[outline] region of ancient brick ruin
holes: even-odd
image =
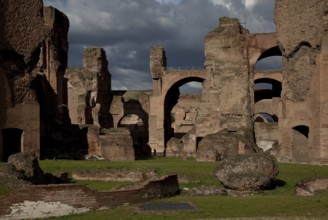
[[[4,0],[0,2],[0,158],[5,161],[11,154],[22,151],[34,152],[42,158],[83,158],[87,155],[93,155],[109,159],[131,160],[152,155],[196,157],[201,161],[223,158],[226,151],[237,154],[266,151],[275,156],[281,162],[320,164],[328,164],[328,116],[326,76],[327,50],[327,33],[326,0],[304,0],[298,1],[276,0],[275,17],[276,33],[251,33],[240,25],[237,19],[221,18],[218,27],[205,36],[205,58],[204,69],[171,70],[166,67],[165,49],[153,46],[150,50],[150,74],[153,84],[152,91],[111,91],[111,76],[108,70],[108,62],[104,50],[99,48],[86,48],[82,68],[67,69],[67,36],[69,21],[63,13],[51,7],[43,7],[42,0],[34,0],[27,3],[23,0],[15,1]],[[259,60],[272,56],[280,56],[282,60],[281,70],[267,71],[256,71],[255,66]],[[179,87],[190,81],[202,82],[204,88],[200,97],[180,96]],[[257,88],[260,83],[269,84],[269,88]]]
[[[14,3],[10,1],[0,1],[0,30],[1,34],[0,39],[0,89],[1,93],[0,104],[0,134],[0,156],[5,161],[11,154],[22,151],[30,151],[40,155],[40,143],[42,139],[49,135],[52,128],[55,124],[67,123],[68,117],[66,106],[67,104],[66,80],[64,76],[67,66],[67,52],[68,48],[67,37],[69,22],[66,16],[55,8],[49,7],[44,8],[41,0],[28,2],[24,1],[18,1]]]

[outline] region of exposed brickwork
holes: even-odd
[[[22,218],[30,218],[34,216],[45,217],[71,214],[73,211],[78,213],[105,207],[113,207],[125,204],[135,204],[149,201],[150,199],[161,198],[175,195],[179,189],[178,183],[176,175],[172,175],[163,179],[155,181],[151,181],[142,188],[131,190],[102,192],[93,190],[81,185],[75,184],[43,185],[25,187],[11,193],[0,199],[0,218],[8,218],[13,219],[13,216],[10,217],[13,210],[17,212],[18,207],[23,207],[20,217],[15,215],[15,219]],[[56,211],[44,213],[44,216],[40,216],[40,210],[36,209],[34,214],[30,209],[28,213],[31,216],[28,216],[22,211],[26,209],[26,205],[35,206],[35,202],[42,203],[42,205],[61,207],[57,214]]]

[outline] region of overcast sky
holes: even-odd
[[[275,31],[273,20],[274,10],[274,0],[92,0],[44,0],[45,5],[55,7],[65,13],[70,20],[69,41],[69,67],[81,67],[84,47],[101,47],[105,49],[109,65],[109,70],[112,76],[112,90],[139,89],[151,89],[151,78],[149,68],[149,48],[154,45],[164,47],[166,54],[168,67],[204,66],[204,38],[207,33],[217,27],[219,17],[226,16],[239,18],[242,25],[254,33]]]

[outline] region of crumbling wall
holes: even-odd
[[[40,45],[44,39],[45,34],[45,30],[43,18],[43,5],[42,0],[33,0],[28,2],[23,0],[9,1],[11,0],[4,0],[0,2],[0,4],[1,23],[0,28],[1,35],[0,36],[0,46],[1,50],[5,49],[7,50],[16,51],[16,53],[22,56],[23,63],[31,68],[28,69],[31,71],[38,60],[38,52]]]
[[[283,60],[283,73],[282,98],[298,102],[305,101],[310,91],[311,82],[316,66],[316,60],[320,50],[321,41],[323,34],[323,18],[326,1],[320,0],[303,0],[300,2],[281,0],[276,0],[275,9],[275,20],[277,32],[277,37],[278,43],[282,52]]]
[[[46,30],[46,37],[40,49],[40,58],[38,64],[38,75],[39,89],[38,93],[43,93],[39,95],[39,101],[42,113],[44,115],[43,122],[49,126],[56,124],[65,124],[69,123],[67,107],[67,80],[64,76],[67,68],[68,56],[68,39],[67,39],[69,27],[69,21],[66,15],[52,7],[44,7],[43,11]]]
[[[174,114],[174,119],[172,123],[172,126],[174,130],[174,133],[177,133],[179,138],[179,135],[184,134],[191,130],[194,125],[197,112],[197,110],[199,107],[201,98],[200,95],[196,94],[187,94],[183,95],[180,95],[178,102],[174,107],[171,112]]]
[[[84,50],[83,68],[68,69],[66,76],[68,79],[68,97],[70,101],[68,105],[70,117],[73,124],[93,124],[102,127],[108,128],[113,126],[113,122],[110,113],[109,115],[110,104],[111,76],[108,70],[108,63],[104,49],[98,48],[88,48]]]
[[[103,130],[100,136],[101,146],[102,156],[106,159],[114,161],[128,161],[135,160],[135,152],[133,144],[133,140],[130,134],[130,131],[126,128],[112,128],[107,130]]]
[[[0,2],[0,73],[1,74],[0,81],[4,97],[0,102],[1,106],[0,117],[0,150],[2,155],[4,148],[3,143],[10,145],[10,137],[4,137],[4,129],[18,129],[22,131],[21,144],[21,151],[31,151],[40,155],[40,132],[42,137],[51,136],[50,128],[55,124],[62,123],[67,123],[67,109],[61,107],[67,103],[66,83],[63,77],[67,66],[67,52],[68,48],[67,35],[69,24],[67,17],[59,11],[53,8],[44,8],[41,0],[33,0],[28,2],[20,0],[14,1],[9,1],[5,0]]]
[[[246,53],[246,40],[244,34],[249,33],[240,24],[237,19],[221,17],[219,27],[207,34],[205,41],[205,65],[208,75],[203,84],[203,90],[201,103],[198,112],[194,129],[190,132],[188,141],[184,144],[185,151],[191,154],[196,152],[197,137],[203,137],[206,135],[215,133],[223,129],[227,129],[232,132],[236,132],[245,135],[250,134],[253,129],[252,120],[252,116],[251,99],[249,90],[250,86],[250,80],[248,71],[248,63]]]
[[[323,0],[304,0],[298,1],[276,0],[275,11],[275,19],[278,44],[282,52],[283,64],[282,71],[283,75],[282,90],[283,110],[281,118],[279,118],[280,142],[279,151],[277,156],[280,161],[287,162],[304,162],[305,160],[309,163],[321,163],[328,160],[326,146],[327,142],[325,125],[327,109],[325,103],[326,92],[323,90],[327,83],[327,78],[325,80],[326,70],[321,67],[324,60],[320,59],[325,51],[323,43],[326,33],[326,28],[327,24],[325,16],[327,8],[327,2]],[[293,136],[293,128],[299,126],[306,126],[310,131],[305,135],[307,146],[300,146]],[[297,155],[292,153],[301,149],[302,153]]]

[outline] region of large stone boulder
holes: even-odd
[[[196,157],[197,161],[219,161],[229,157],[234,156],[240,154],[245,154],[252,153],[261,152],[261,149],[257,147],[252,138],[253,137],[251,134],[247,135],[246,132],[241,133],[237,132],[230,132],[227,128],[216,133],[205,136],[199,143]]]
[[[278,173],[278,166],[276,161],[274,157],[267,154],[260,153],[258,154],[240,155],[229,158],[223,160],[215,170],[215,175],[225,188],[242,191],[252,191],[264,189],[270,186],[270,184],[274,181],[276,176]]]
[[[38,159],[34,153],[26,152],[22,152],[20,153],[14,154],[10,156],[9,155],[8,162],[7,162],[10,167],[11,164],[14,168],[15,166],[16,171],[23,173],[26,178],[32,182],[35,183],[41,182],[41,178],[42,180],[44,176],[44,174],[38,163]]]
[[[48,173],[44,173],[42,169],[41,169],[39,165],[37,156],[33,153],[29,152],[22,152],[15,154],[11,155],[8,159],[7,166],[3,167],[0,171],[0,176],[13,177],[17,179],[22,180],[28,183],[37,184],[35,185],[44,184],[54,184],[65,183],[69,182],[67,173],[62,173],[55,175]]]

